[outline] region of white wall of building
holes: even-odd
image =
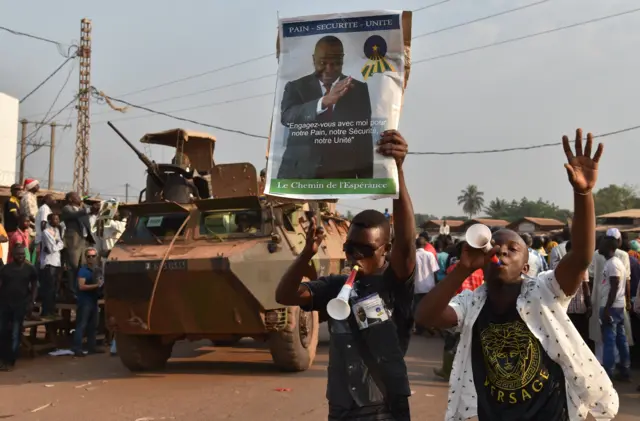
[[[19,124],[18,120],[19,116],[19,100],[10,96],[0,92],[0,149],[2,152],[0,155],[0,185],[10,185],[15,183],[18,134],[18,130]]]
[[[8,95],[0,93],[0,152],[0,184],[8,186],[15,183],[16,173],[16,165],[19,118],[19,100]],[[8,249],[8,245],[6,242],[3,246],[3,258],[6,263]]]

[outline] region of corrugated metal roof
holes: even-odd
[[[550,218],[523,217],[520,221],[525,220],[538,225],[545,226],[557,226],[562,227],[566,224],[558,220]]]
[[[447,224],[451,227],[458,227],[464,224],[465,221],[457,220],[447,220]],[[429,220],[424,223],[433,223],[437,225],[441,226],[443,222],[443,220]]]
[[[629,210],[625,210],[611,213],[597,216],[600,218],[640,218],[640,209],[627,209]]]
[[[465,224],[476,223],[484,224],[485,225],[495,227],[501,227],[509,225],[509,222],[505,220],[497,219],[496,219],[475,218],[465,222]]]

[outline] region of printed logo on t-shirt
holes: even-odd
[[[501,324],[490,323],[488,327],[480,332],[483,356],[487,375],[484,385],[488,390],[489,394],[498,403],[518,404],[530,400],[543,390],[549,378],[549,374],[543,363],[543,352],[539,343],[527,327],[523,321],[518,321]]]

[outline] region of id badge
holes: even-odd
[[[384,303],[378,294],[374,293],[359,300],[352,306],[352,310],[359,328],[361,330],[366,329],[373,325],[387,321],[389,319],[389,315],[387,311]]]

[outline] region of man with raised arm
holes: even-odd
[[[487,253],[465,245],[457,267],[422,300],[416,312],[416,321],[422,325],[446,328],[455,327],[462,335],[452,369],[446,420],[462,420],[477,416],[480,421],[519,420],[571,421],[584,419],[588,411],[598,420],[610,420],[616,416],[619,406],[618,396],[609,378],[566,314],[570,300],[581,285],[595,249],[595,215],[592,191],[596,183],[598,163],[602,154],[602,144],[598,146],[592,159],[592,134],[588,134],[584,152],[582,145],[582,131],[577,129],[574,156],[567,137],[563,136],[563,145],[568,162],[565,166],[573,192],[575,213],[571,232],[573,247],[562,259],[554,270],[542,272],[535,278],[525,277],[528,270],[528,248],[520,236],[511,230],[502,229],[493,234],[494,249]],[[453,297],[465,278],[479,268],[484,268],[485,284],[473,292],[467,290]],[[500,264],[493,263],[490,258],[498,255]]]
[[[393,201],[393,213],[395,217],[395,237],[392,249],[389,221],[382,212],[366,210],[353,217],[344,247],[349,262],[360,267],[348,304],[353,310],[346,320],[328,319],[331,340],[329,362],[327,396],[329,403],[329,420],[358,420],[363,421],[394,420],[410,421],[409,398],[411,394],[404,357],[407,350],[413,322],[412,303],[414,288],[413,279],[416,259],[415,242],[415,225],[412,205],[405,182],[403,163],[408,150],[406,141],[396,130],[383,132],[377,152],[394,158],[398,167],[399,197]],[[333,275],[302,283],[303,277],[314,278],[316,272],[310,262],[323,240],[324,231],[314,218],[310,224],[305,248],[283,276],[276,291],[276,302],[289,306],[299,306],[305,311],[325,312],[328,302],[338,295],[348,275]],[[354,316],[365,313],[366,325]]]

